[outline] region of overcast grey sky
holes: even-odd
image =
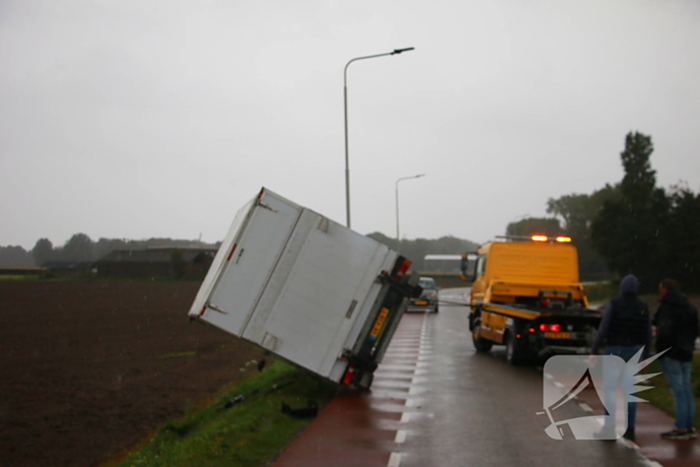
[[[700,2],[692,0],[541,1],[537,0],[272,1],[197,1],[1,0],[0,11],[0,244],[30,247],[42,236],[61,246],[76,231],[99,237],[141,239],[158,236],[216,241],[224,236],[236,211],[263,186],[344,224],[345,214],[343,96],[343,68],[349,59],[414,46],[414,52],[353,63],[348,70],[352,221],[354,230],[395,235],[395,183],[398,178],[426,172],[425,178],[400,182],[401,234],[405,238],[455,236],[481,242],[503,233],[507,223],[526,215],[544,216],[547,198],[573,193],[588,193],[623,177],[619,157],[627,131],[636,130],[653,136],[658,185],[667,187],[683,180],[696,192],[700,186],[700,64]]]

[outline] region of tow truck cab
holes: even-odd
[[[509,363],[517,363],[563,353],[587,353],[600,321],[600,312],[588,309],[589,305],[583,286],[579,281],[577,251],[568,238],[539,236],[509,238],[502,241],[491,242],[481,246],[477,252],[470,302],[471,307],[470,328],[477,351],[488,351],[494,343],[506,345],[506,355]]]

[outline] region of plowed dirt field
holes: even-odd
[[[0,282],[0,466],[95,466],[110,455],[132,445],[160,424],[184,411],[187,406],[203,400],[226,384],[244,378],[254,366],[245,367],[246,362],[263,357],[259,349],[213,327],[188,322],[187,313],[200,284],[193,282],[37,282]]]

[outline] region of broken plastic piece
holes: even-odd
[[[238,395],[233,399],[229,400],[225,405],[224,408],[227,409],[234,406],[235,405],[244,400],[245,397],[242,395]]]

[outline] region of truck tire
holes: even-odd
[[[506,350],[506,359],[509,364],[514,365],[519,365],[527,361],[526,349],[525,344],[516,338],[511,332],[507,332],[505,336]]]
[[[362,374],[362,376],[357,385],[361,390],[368,391],[373,381],[373,373],[368,371],[367,371]]]
[[[478,352],[489,352],[493,345],[492,341],[485,339],[481,337],[477,337],[477,334],[480,328],[480,319],[476,319],[474,324],[474,328],[472,332],[472,337],[474,346]]]

